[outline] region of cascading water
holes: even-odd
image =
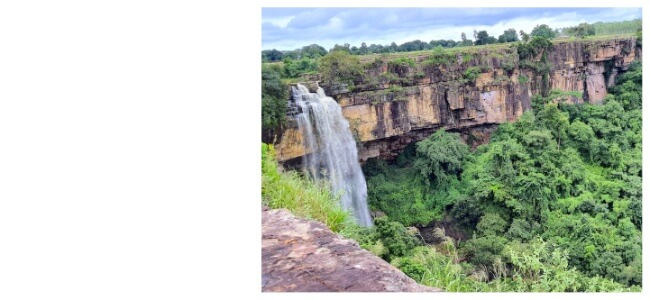
[[[330,97],[326,96],[322,88],[318,87],[317,93],[310,93],[305,86],[299,84],[292,88],[292,96],[296,104],[302,109],[302,113],[297,115],[298,124],[303,133],[305,149],[311,149],[311,154],[303,156],[303,168],[314,178],[326,178],[330,184],[331,191],[336,195],[340,195],[340,201],[344,208],[350,210],[354,215],[358,223],[363,226],[372,226],[372,221],[366,204],[367,192],[366,182],[359,164],[355,140],[351,134],[348,121],[342,116],[341,109],[337,102]]]

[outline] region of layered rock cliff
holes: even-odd
[[[607,94],[606,88],[614,83],[614,79],[617,74],[626,70],[630,63],[641,58],[641,48],[636,46],[636,37],[600,40],[555,41],[551,48],[530,59],[521,59],[517,47],[505,45],[480,48],[470,47],[453,54],[436,53],[411,55],[404,53],[401,60],[396,57],[370,57],[365,67],[366,75],[352,87],[338,84],[321,84],[329,95],[337,100],[357,140],[360,160],[364,161],[371,157],[394,158],[409,144],[423,139],[440,128],[459,132],[471,144],[485,143],[498,124],[515,120],[531,107],[531,99],[533,95],[554,90],[577,92],[582,97],[570,96],[570,102],[600,103]],[[290,125],[283,133],[276,147],[279,161],[297,160],[312,150],[303,148],[301,131],[291,120]]]
[[[262,215],[262,292],[435,292],[440,290],[420,285],[396,268],[369,252],[360,248],[356,242],[342,238],[331,231],[321,223],[297,218],[285,209],[264,211]]]

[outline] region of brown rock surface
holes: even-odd
[[[262,292],[435,292],[440,290],[420,285],[396,268],[369,252],[360,248],[356,242],[338,236],[321,223],[297,218],[285,209],[263,211],[262,218]]]
[[[388,68],[389,58],[366,70],[369,75],[366,80],[355,84],[364,88],[354,93],[338,87],[325,87],[327,93],[338,101],[359,144],[359,159],[363,161],[373,157],[388,159],[396,157],[410,142],[422,140],[440,128],[460,132],[516,120],[527,110],[531,109],[531,96],[540,93],[543,80],[542,75],[521,64],[516,48],[503,47],[499,49],[478,51],[445,64],[429,65],[425,63],[428,55],[420,55],[415,60],[415,66],[402,69]],[[548,54],[548,88],[582,93],[582,97],[572,97],[572,103],[601,103],[607,94],[606,86],[614,82],[614,75],[624,72],[630,63],[641,58],[641,49],[636,46],[636,38],[631,37],[606,40],[556,42]],[[298,158],[309,152],[302,147],[301,132],[296,128],[289,128],[276,147],[279,161],[285,161]],[[399,84],[375,80],[379,75],[388,72],[399,77]],[[474,81],[464,80],[464,73],[470,68],[479,68],[480,72]],[[503,65],[509,65],[508,72]]]

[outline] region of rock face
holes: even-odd
[[[531,61],[520,61],[516,47],[503,46],[487,49],[477,49],[441,59],[433,54],[422,54],[412,57],[414,65],[398,65],[390,57],[380,58],[367,64],[365,69],[367,76],[355,83],[355,90],[322,84],[328,94],[337,100],[358,142],[360,160],[364,161],[371,157],[394,158],[410,143],[422,140],[440,128],[461,132],[465,140],[479,143],[489,140],[489,134],[500,123],[517,120],[526,110],[531,109],[531,97],[545,89],[577,92],[581,97],[570,96],[568,100],[574,103],[600,103],[606,95],[606,87],[613,84],[615,75],[626,70],[629,64],[641,58],[641,49],[636,46],[636,39],[632,37],[604,40],[555,42],[544,58],[547,72],[540,71],[541,54]],[[282,161],[295,160],[306,154],[302,142],[301,131],[295,126],[289,126],[276,146],[278,159]],[[470,76],[473,71],[477,76]]]
[[[262,217],[262,292],[434,292],[440,290],[420,285],[396,268],[369,252],[360,248],[356,242],[342,238],[331,231],[321,223],[297,218],[284,209],[264,211]]]

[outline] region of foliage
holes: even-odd
[[[596,30],[594,25],[586,23],[582,23],[577,26],[564,28],[563,31],[566,34],[570,36],[574,36],[579,38],[583,38],[587,36],[591,36],[596,35]]]
[[[554,39],[556,35],[555,31],[545,24],[541,24],[534,27],[530,34],[531,37],[543,37],[549,39]]]
[[[444,64],[453,63],[455,59],[454,55],[445,51],[440,46],[434,48],[431,54],[422,64],[425,69],[430,69],[436,66]]]
[[[527,76],[523,75],[519,75],[518,78],[518,82],[524,84],[522,83],[527,83],[529,80]]]
[[[297,216],[316,220],[322,222],[335,232],[342,230],[351,220],[350,214],[339,205],[337,198],[332,195],[324,182],[313,182],[305,178],[300,174],[294,171],[282,171],[274,157],[275,153],[272,145],[262,144],[262,202],[271,208],[286,208]]]
[[[393,258],[396,257],[406,256],[415,246],[420,244],[417,238],[412,234],[400,223],[389,220],[385,217],[374,219],[378,239],[380,240],[387,250],[383,258],[389,261]]]
[[[388,65],[390,69],[392,66],[403,67],[401,68],[410,67],[412,68],[415,67],[415,62],[413,59],[406,57],[401,57],[399,58],[388,62]]]
[[[447,133],[444,129],[438,131],[429,137],[417,143],[416,158],[414,164],[414,168],[427,180],[431,182],[437,187],[449,184],[450,181],[457,178],[462,171],[462,164],[463,158],[469,154],[469,147],[461,141],[458,133]]]
[[[315,44],[310,44],[312,45],[305,46],[301,48],[301,57],[306,58],[316,59],[326,55],[328,53],[326,49],[319,45]]]
[[[516,30],[512,28],[509,29],[504,31],[504,33],[498,37],[498,42],[501,43],[514,42],[519,41],[518,35]]]
[[[325,82],[335,82],[352,84],[357,80],[358,80],[363,73],[363,68],[357,56],[350,55],[344,51],[334,51],[321,58],[320,61],[319,70],[322,75]]]
[[[404,167],[399,167],[395,165],[387,165],[383,163],[372,163],[373,160],[369,160],[364,167],[366,174],[368,190],[368,203],[370,208],[374,210],[379,210],[386,213],[391,221],[396,221],[406,225],[426,224],[432,220],[442,218],[444,203],[450,201],[447,196],[441,193],[435,194],[429,193],[430,188],[422,184],[418,173],[408,165]],[[374,171],[376,175],[371,176]]]
[[[534,36],[529,42],[519,43],[516,45],[520,60],[530,60],[536,58],[540,54],[552,48],[552,43],[548,38],[539,36]]]
[[[595,27],[596,35],[602,35],[625,34],[634,33],[642,27],[642,19],[636,19],[635,20],[612,22],[598,22],[591,24]]]
[[[262,65],[262,136],[264,142],[272,142],[272,140],[276,130],[284,124],[285,120],[287,92],[287,88],[282,82],[280,72],[280,68],[277,66],[270,66]]]
[[[468,146],[461,142],[458,134],[450,133],[440,130],[428,138],[408,147],[404,153],[398,157],[399,165],[388,165],[384,162],[378,162],[374,159],[369,160],[364,167],[368,185],[368,201],[371,208],[383,211],[388,215],[390,220],[394,220],[406,225],[424,225],[433,220],[440,219],[447,205],[459,197],[456,188],[459,182],[458,174],[462,171],[462,158],[470,152]]]
[[[467,68],[464,74],[463,78],[470,82],[474,82],[478,77],[481,72],[481,68],[479,67],[471,67]]]
[[[296,78],[303,74],[307,73],[314,72],[318,69],[318,64],[316,60],[312,59],[304,58],[297,60],[293,60],[286,58],[283,65],[283,78]]]
[[[384,217],[374,219],[374,227],[364,227],[354,224],[349,224],[340,232],[344,237],[356,240],[361,247],[388,261],[398,257],[402,257],[408,255],[414,247],[421,245],[420,240],[411,232],[399,222],[391,221]]]
[[[478,202],[474,198],[466,197],[462,197],[454,203],[453,207],[450,212],[453,220],[457,225],[466,230],[475,229],[483,213],[482,208]]]
[[[487,31],[483,30],[478,32],[475,42],[475,45],[484,45],[497,43],[497,39],[495,37],[488,35]]]
[[[641,136],[642,75],[640,64],[634,64],[619,76],[602,105],[562,103],[562,97],[579,97],[582,93],[550,91],[547,97],[537,95],[533,96],[533,111],[526,112],[515,122],[501,124],[492,135],[490,144],[478,147],[474,152],[453,148],[458,140],[442,130],[417,144],[415,153],[401,155],[399,165],[376,162],[366,167],[371,204],[385,212],[390,220],[412,222],[417,218],[417,225],[447,218],[473,236],[457,244],[459,249],[444,246],[445,251],[437,251],[441,246],[416,248],[405,256],[392,258],[392,262],[421,283],[456,291],[534,291],[539,292],[562,291],[637,291],[642,283],[641,256],[642,195]],[[460,264],[456,251],[467,260]]]
[[[276,49],[271,49],[273,50],[263,50],[262,53],[262,62],[278,62],[283,60],[284,56],[284,54],[280,51]]]
[[[357,240],[362,247],[389,261],[419,282],[451,291],[524,291],[549,292],[639,291],[642,282],[641,235],[642,219],[642,67],[636,62],[618,76],[602,105],[574,104],[562,99],[582,98],[582,92],[562,92],[550,89],[547,52],[553,47],[545,28],[539,25],[529,38],[515,44],[521,67],[533,70],[540,80],[532,80],[544,94],[532,96],[532,111],[525,112],[518,121],[500,124],[488,143],[471,152],[457,134],[439,130],[421,142],[412,144],[393,161],[370,159],[363,165],[368,187],[368,201],[371,209],[384,212],[388,217],[376,219],[374,228],[353,227],[335,213],[321,213],[331,195],[314,202],[306,215],[317,215],[348,236]],[[423,246],[404,226],[424,226],[435,221],[451,222],[470,237],[457,241],[445,236],[442,244]],[[329,80],[354,83],[362,74],[352,55],[341,52],[329,54],[320,60],[320,68],[329,70]],[[280,85],[285,66],[266,66],[263,72],[263,100],[286,99],[286,88]],[[456,62],[457,56],[444,48],[448,44],[439,42],[423,64],[423,69],[407,70],[422,76],[434,66]],[[292,196],[310,188],[301,187],[285,188],[276,203],[291,207]],[[413,58],[401,58],[387,62],[393,68],[412,68]],[[484,69],[476,66],[465,69],[464,79],[474,81]],[[401,79],[382,74],[382,79],[393,84],[388,92],[399,93],[405,91],[395,83]],[[278,124],[270,116],[282,106],[266,105],[267,124]],[[263,181],[263,201],[271,203],[265,192],[273,181],[266,177]],[[432,47],[433,43],[414,41],[408,47]],[[465,51],[462,62],[467,63],[474,57]],[[531,79],[521,74],[517,81],[527,83]],[[350,52],[365,51],[347,45]],[[305,180],[295,172],[293,181]],[[292,58],[290,65],[301,60]],[[319,189],[318,183],[310,189]]]
[[[298,49],[281,51],[276,49],[262,51],[262,62],[281,62],[286,59],[294,60],[307,59],[317,59],[335,51],[343,51],[353,55],[383,54],[401,52],[426,51],[439,47],[448,48],[474,46],[474,42],[462,32],[459,41],[439,39],[427,42],[420,40],[408,41],[399,45],[394,42],[385,45],[361,43],[358,47],[345,43],[341,45],[337,44],[328,51],[320,45],[315,44],[304,46]],[[533,35],[552,39],[561,33],[567,35],[582,37],[593,35],[635,34],[641,27],[641,19],[616,22],[598,22],[591,24],[583,23],[576,26],[552,30],[547,24],[537,25],[530,35],[520,29],[519,37],[516,30],[512,28],[505,30],[503,34],[499,35],[498,39],[488,35],[486,31],[475,32],[476,45],[485,45],[499,43],[518,42],[520,35],[523,42],[527,43]]]

